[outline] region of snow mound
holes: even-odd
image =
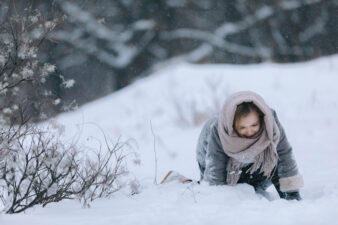
[[[101,137],[101,131],[115,140],[120,136],[129,143],[133,153],[128,159],[130,174],[140,185],[140,194],[130,195],[128,187],[109,199],[103,199],[93,203],[91,209],[82,209],[78,202],[68,201],[49,205],[45,208],[37,207],[19,215],[0,215],[0,224],[68,224],[72,225],[79,224],[148,224],[271,224],[333,224],[336,220],[338,201],[337,157],[338,97],[338,56],[331,56],[305,63],[291,64],[277,64],[267,63],[245,66],[223,65],[198,65],[182,64],[161,70],[146,78],[140,79],[130,86],[94,102],[86,104],[76,111],[60,115],[56,120],[66,126],[66,133],[69,138],[81,131],[81,143],[95,146]],[[269,201],[255,194],[250,186],[243,184],[234,187],[187,184],[170,183],[162,185],[154,185],[153,180],[162,178],[169,170],[174,169],[193,179],[199,179],[199,173],[195,159],[196,143],[203,121],[217,112],[228,95],[241,90],[252,90],[262,95],[270,106],[276,110],[294,151],[300,171],[304,177],[305,187],[301,191],[303,202],[280,200],[273,188],[268,189],[274,197],[275,201]],[[157,164],[157,174],[155,174],[155,160]]]

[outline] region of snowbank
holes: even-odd
[[[120,136],[130,144],[130,150],[134,152],[128,159],[128,166],[131,172],[129,177],[137,179],[140,184],[140,194],[130,195],[129,188],[126,188],[109,199],[104,199],[93,203],[91,209],[83,209],[78,202],[68,201],[50,205],[45,208],[37,207],[19,215],[0,215],[0,224],[32,224],[36,225],[45,224],[82,224],[148,224],[263,224],[333,224],[336,220],[338,201],[338,165],[336,161],[337,154],[338,100],[338,56],[332,56],[305,63],[291,64],[276,64],[268,63],[246,66],[220,65],[195,65],[183,64],[161,70],[146,78],[141,79],[124,89],[82,107],[77,111],[61,115],[56,120],[66,126],[66,136],[70,138],[81,132],[81,143],[94,146],[98,144],[97,140],[102,139],[101,130],[114,141]],[[198,179],[199,174],[195,159],[195,146],[203,121],[217,112],[228,95],[239,90],[252,90],[261,94],[270,106],[276,110],[293,147],[300,171],[304,177],[305,186],[301,193],[304,201],[299,202],[280,200],[273,188],[268,189],[276,199],[270,202],[256,195],[251,187],[244,184],[233,187],[223,186],[212,187],[205,185],[169,183],[164,185],[154,185],[155,171],[154,149],[157,155],[157,183],[172,168],[191,178]]]

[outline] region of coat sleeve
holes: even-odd
[[[208,142],[206,152],[206,157],[205,161],[206,165],[204,176],[205,181],[209,182],[209,184],[214,185],[222,185],[226,183],[226,168],[229,158],[225,153],[223,150],[220,139],[218,134],[217,125],[217,121],[218,123],[217,119],[215,122],[211,124],[210,131],[210,135],[208,135]]]
[[[279,179],[280,191],[284,192],[297,191],[303,186],[303,179],[298,170],[297,164],[294,157],[291,146],[286,136],[284,129],[281,124],[279,120],[275,111],[273,110],[274,117],[278,127],[280,131],[280,139],[277,148],[278,158],[279,156],[277,168]]]

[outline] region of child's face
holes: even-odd
[[[260,121],[258,113],[254,111],[251,111],[248,115],[240,117],[240,118],[235,121],[235,128],[237,132],[241,137],[250,138],[254,136],[255,134],[259,132],[260,128]]]

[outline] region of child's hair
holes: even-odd
[[[243,116],[245,116],[249,114],[249,113],[253,111],[257,113],[258,113],[260,121],[261,124],[263,121],[264,114],[263,113],[253,102],[244,102],[239,105],[238,105],[236,110],[235,113],[233,124],[234,124],[233,126],[235,127],[235,122]]]

